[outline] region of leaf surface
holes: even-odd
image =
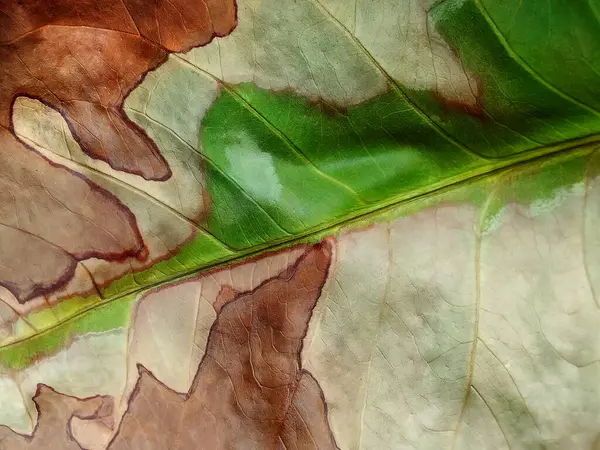
[[[600,278],[597,225],[599,10],[597,3],[554,0],[535,6],[516,1],[458,0],[433,1],[245,0],[238,2],[75,2],[62,0],[49,7],[42,2],[9,3],[0,7],[1,108],[0,139],[5,144],[0,156],[0,314],[0,398],[11,407],[0,413],[5,442],[34,446],[45,441],[46,425],[62,431],[56,445],[77,448],[189,448],[208,441],[211,448],[469,449],[596,448],[598,440],[598,298]]]

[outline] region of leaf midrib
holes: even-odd
[[[412,204],[459,188],[494,175],[507,172],[586,149],[600,143],[600,134],[594,134],[585,137],[566,141],[550,146],[541,147],[515,155],[500,161],[496,160],[467,172],[406,194],[395,196],[375,206],[366,207],[339,220],[326,223],[290,238],[272,241],[268,244],[256,247],[246,252],[242,251],[235,256],[218,260],[204,266],[198,266],[168,277],[157,282],[144,284],[138,288],[123,291],[117,295],[105,299],[79,311],[71,316],[33,334],[0,346],[0,350],[6,350],[49,333],[58,328],[90,313],[99,308],[125,297],[138,294],[164,284],[180,281],[202,272],[233,264],[259,255],[266,252],[280,249],[335,233],[340,228],[359,226],[363,223],[378,216],[382,216],[400,206]]]

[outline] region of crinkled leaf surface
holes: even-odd
[[[0,449],[360,449],[598,449],[600,444],[600,157],[597,150],[600,121],[600,6],[597,1],[361,0],[60,1],[7,1],[0,7]]]

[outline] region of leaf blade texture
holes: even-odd
[[[151,448],[406,449],[597,449],[600,402],[597,334],[599,315],[598,153],[600,61],[600,8],[595,2],[454,0],[428,1],[255,0],[79,2],[62,0],[55,2],[8,2],[0,7],[0,403],[0,448]]]

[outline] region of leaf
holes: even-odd
[[[111,206],[108,213],[92,208],[83,216],[92,227],[119,214],[134,219],[114,221],[122,246],[92,254],[44,249],[39,236],[87,249],[103,231],[53,227],[29,206],[24,217],[40,226],[25,231],[38,248],[22,257],[11,230],[2,241],[3,284],[0,326],[1,396],[12,412],[0,414],[10,439],[36,441],[35,423],[43,423],[32,402],[38,383],[56,389],[56,403],[103,395],[111,397],[116,408],[99,420],[61,416],[55,428],[74,448],[195,447],[206,441],[210,447],[384,449],[596,448],[600,402],[597,342],[599,275],[597,219],[598,64],[599,9],[595,3],[554,1],[533,7],[518,1],[457,0],[433,1],[245,0],[236,5],[212,4],[224,22],[219,33],[199,10],[174,2],[108,4],[101,14],[89,5],[62,1],[49,10],[31,2],[3,7],[6,34],[18,23],[19,33],[0,45],[6,61],[19,67],[11,50],[36,35],[97,30],[152,49],[155,60],[132,45],[118,54],[91,51],[86,45],[108,45],[109,39],[76,41],[89,63],[105,74],[117,58],[146,68],[122,74],[124,88],[103,114],[93,102],[68,108],[34,93],[8,88],[6,139],[18,146],[26,182],[41,187],[47,178],[30,169],[34,159],[50,167],[61,187],[80,181]],[[77,68],[65,75],[81,81],[68,94],[93,97],[98,84]],[[127,9],[138,31],[99,26]],[[293,349],[266,345],[285,325],[301,331],[286,339]],[[151,160],[121,155],[112,143],[126,142]],[[305,264],[307,257],[325,251],[328,269]],[[33,205],[30,185],[20,183],[18,204]],[[29,75],[3,64],[4,79],[13,82]],[[55,208],[82,208],[69,191]],[[73,124],[73,113],[90,120],[85,129]],[[262,382],[271,377],[289,380],[274,387]],[[297,281],[301,268],[317,278]],[[69,58],[49,66],[70,69]],[[33,74],[44,80],[59,70]],[[289,313],[297,304],[305,305],[297,316]],[[104,118],[118,116],[114,128]],[[9,210],[5,217],[25,220]]]

